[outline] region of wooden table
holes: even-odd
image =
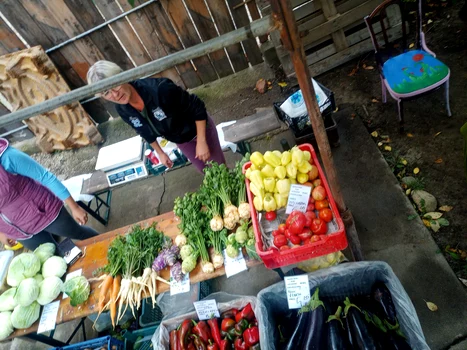
[[[89,279],[93,277],[93,271],[107,264],[107,253],[109,245],[117,235],[126,234],[131,227],[136,224],[132,224],[100,235],[90,239],[76,242],[76,245],[86,254],[76,262],[68,269],[67,274],[82,268],[82,275]],[[72,307],[69,302],[69,298],[63,299],[60,293],[60,305],[57,317],[56,323],[59,324],[88,316],[97,312],[96,309],[98,301],[99,291],[98,287],[101,282],[93,282],[91,285],[91,292],[87,302],[77,307]],[[157,221],[157,228],[167,236],[173,238],[180,232],[177,226],[179,221],[174,215],[172,211],[137,223],[143,225],[150,224]],[[193,284],[221,276],[225,274],[224,267],[216,269],[214,273],[208,274],[203,272],[199,263],[196,267],[190,274],[190,283]],[[37,332],[39,320],[32,327],[22,330],[16,330],[9,338],[24,336]],[[157,294],[169,291],[170,287],[167,284],[157,281]],[[260,261],[245,258],[248,267],[260,265]],[[167,268],[160,272],[161,277],[168,280],[170,277],[170,272]]]

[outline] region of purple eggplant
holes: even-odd
[[[343,307],[339,306],[335,314],[331,314],[328,318],[327,323],[326,321],[327,327],[327,350],[342,350],[349,349],[344,332],[344,327],[343,323],[341,319],[342,312],[342,308]],[[327,310],[331,309],[326,305]]]
[[[322,349],[326,347],[327,340],[324,333],[325,321],[325,317],[326,313],[324,304],[319,298],[319,288],[317,288],[310,300],[300,311],[306,311],[308,314],[308,323],[307,332],[305,332],[305,336],[301,345],[301,349],[305,350],[318,349]]]
[[[373,285],[371,294],[373,299],[381,308],[384,313],[384,317],[380,316],[382,318],[387,319],[389,323],[393,325],[397,324],[397,319],[395,306],[393,302],[391,294],[389,290],[383,282],[378,282]]]
[[[308,324],[308,312],[302,312],[298,314],[298,321],[297,323],[294,331],[285,348],[283,349],[288,350],[293,350],[299,348],[305,335]]]
[[[376,350],[380,349],[379,343],[376,343],[371,334],[368,326],[360,309],[356,305],[351,303],[348,297],[344,301],[345,308],[344,312],[348,329],[349,340],[353,348],[353,349],[364,350]]]

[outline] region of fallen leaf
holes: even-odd
[[[392,149],[391,146],[385,146],[384,149],[385,151],[389,151],[389,153]]]
[[[433,22],[430,18],[427,22],[428,25],[432,23],[433,23]]]
[[[373,131],[371,134],[371,136],[376,138],[377,136],[378,138],[378,132],[377,131]]]
[[[407,161],[408,160],[402,159],[401,162],[403,165],[407,165],[408,164]]]
[[[418,167],[413,169],[413,172],[416,176],[420,171],[420,170]]]
[[[452,210],[453,208],[452,206],[444,205],[440,207],[439,206],[439,210],[444,212],[448,212]]]
[[[354,114],[353,112],[350,117],[352,118],[350,119],[354,119],[356,116],[355,112]]]
[[[442,226],[449,226],[449,222],[448,220],[444,218],[441,218],[436,221]]]
[[[282,88],[286,87],[288,84],[285,82],[279,82],[278,85]]]
[[[462,278],[459,278],[459,279],[467,288],[467,280]]]
[[[268,86],[269,85],[272,85],[272,82],[271,81],[267,81]]]
[[[374,67],[372,66],[365,66],[364,69],[369,70],[374,70]]]
[[[389,136],[387,135],[381,135],[380,137],[383,139],[389,139]]]
[[[430,221],[426,219],[422,219],[423,222],[426,227],[430,228],[431,226]]]
[[[361,66],[365,69],[367,68],[365,67],[367,67],[365,63]]]
[[[437,305],[431,302],[424,300],[425,301],[427,306],[429,310],[434,312],[438,310],[438,309]]]
[[[438,132],[433,136],[435,137],[439,136],[442,132]]]
[[[407,194],[405,195],[410,195],[411,191],[410,187],[409,189],[407,189],[405,193]]]
[[[384,144],[382,142],[378,142],[378,146],[380,147]]]
[[[358,67],[353,68],[352,71],[347,75],[349,76],[353,76],[357,73],[358,69]]]
[[[409,133],[407,133],[407,137],[411,138],[414,137],[413,134]]]
[[[424,213],[423,218],[429,219],[436,220],[442,217],[443,214],[439,212],[429,212],[425,214]]]
[[[372,101],[374,103],[378,103],[379,101],[377,99],[373,98]]]
[[[411,214],[413,215],[410,215],[406,218],[410,221],[413,220],[419,216],[416,214]]]
[[[439,158],[434,161],[436,162],[434,163],[439,164],[443,162],[443,159],[441,158]]]
[[[435,233],[439,231],[441,227],[441,226],[437,220],[430,220],[429,222],[430,226],[429,226]]]
[[[415,45],[416,44],[412,43],[409,45],[409,49],[413,48]]]

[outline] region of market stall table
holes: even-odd
[[[177,226],[179,222],[172,211],[155,217],[102,234],[87,240],[77,241],[76,244],[83,252],[84,256],[79,259],[68,269],[67,274],[82,268],[82,275],[89,279],[93,277],[93,272],[97,269],[107,264],[107,253],[110,243],[114,240],[116,236],[124,234],[133,226],[138,224],[145,225],[157,222],[157,229],[164,233],[168,237],[174,238],[180,231]],[[69,298],[64,300],[60,294],[60,305],[57,316],[56,323],[59,324],[86,317],[97,312],[98,293],[100,281],[91,282],[91,293],[86,303],[77,307],[72,307],[69,302]],[[37,332],[39,320],[32,327],[22,330],[17,330],[10,335],[9,339],[16,337],[27,336],[33,339],[41,341],[54,346],[59,342],[48,337],[35,334]],[[201,264],[197,264],[195,268],[190,274],[190,283],[193,284],[221,276],[225,274],[224,267],[216,269],[214,273],[207,274],[202,271]],[[167,284],[157,281],[157,294],[169,291],[170,288]],[[253,267],[261,264],[260,261],[249,259],[245,256],[247,267]],[[167,268],[160,272],[161,277],[167,280],[170,278],[170,272]]]

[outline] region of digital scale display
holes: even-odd
[[[110,186],[113,186],[124,183],[134,180],[138,178],[145,177],[147,176],[147,171],[144,164],[140,164],[134,165],[130,165],[107,173],[107,178]]]

